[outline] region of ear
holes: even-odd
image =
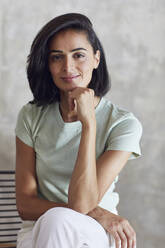
[[[94,53],[95,59],[95,61],[94,68],[97,69],[99,65],[100,61],[100,50],[97,50],[95,54]]]

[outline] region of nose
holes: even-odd
[[[63,69],[65,72],[71,72],[73,69],[75,65],[73,59],[71,57],[67,56],[66,56],[64,60]]]

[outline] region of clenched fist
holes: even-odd
[[[78,87],[68,93],[69,98],[70,114],[73,112],[77,112],[77,120],[82,121],[80,122],[84,125],[88,125],[96,122],[95,114],[94,91],[95,90],[88,88]]]

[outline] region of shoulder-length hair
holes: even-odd
[[[102,45],[93,29],[92,24],[88,17],[79,13],[70,13],[62,15],[56,17],[47,23],[39,32],[35,38],[32,44],[31,48],[30,53],[27,58],[27,77],[29,82],[30,88],[33,94],[34,99],[29,103],[35,103],[39,106],[44,106],[60,100],[60,91],[54,83],[48,66],[49,50],[49,46],[52,39],[57,33],[63,30],[72,29],[80,31],[85,32],[88,40],[93,48],[94,54],[95,54],[97,50],[100,50],[100,61],[99,66],[95,69],[93,71],[92,77],[88,87],[94,90],[96,96],[104,96],[109,90],[111,86],[110,77],[107,68],[104,52]]]

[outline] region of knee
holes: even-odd
[[[54,227],[62,226],[67,220],[67,224],[69,221],[73,221],[74,216],[81,214],[71,209],[63,207],[55,207],[48,210],[43,214],[42,219],[42,224],[43,224],[47,227],[51,228],[51,227],[55,228]]]
[[[53,208],[52,208],[46,211],[43,215],[44,217],[61,219],[61,218],[65,218],[71,215],[80,214],[74,210],[70,209],[71,208],[59,207],[55,207]]]
[[[75,232],[78,236],[80,232],[79,227],[81,213],[79,213],[74,210],[68,208],[60,207],[56,207],[50,209],[43,214],[37,221],[34,227],[32,235],[33,237],[33,247],[40,247],[35,245],[41,242],[39,241],[42,240],[42,245],[41,247],[49,247],[44,245],[46,244],[44,243],[48,244],[48,242],[54,242],[52,243],[58,246],[56,247],[62,247],[62,243],[64,238],[68,240],[68,242],[72,242],[70,240],[75,234]],[[74,245],[70,246],[68,247],[74,247],[72,246]]]

